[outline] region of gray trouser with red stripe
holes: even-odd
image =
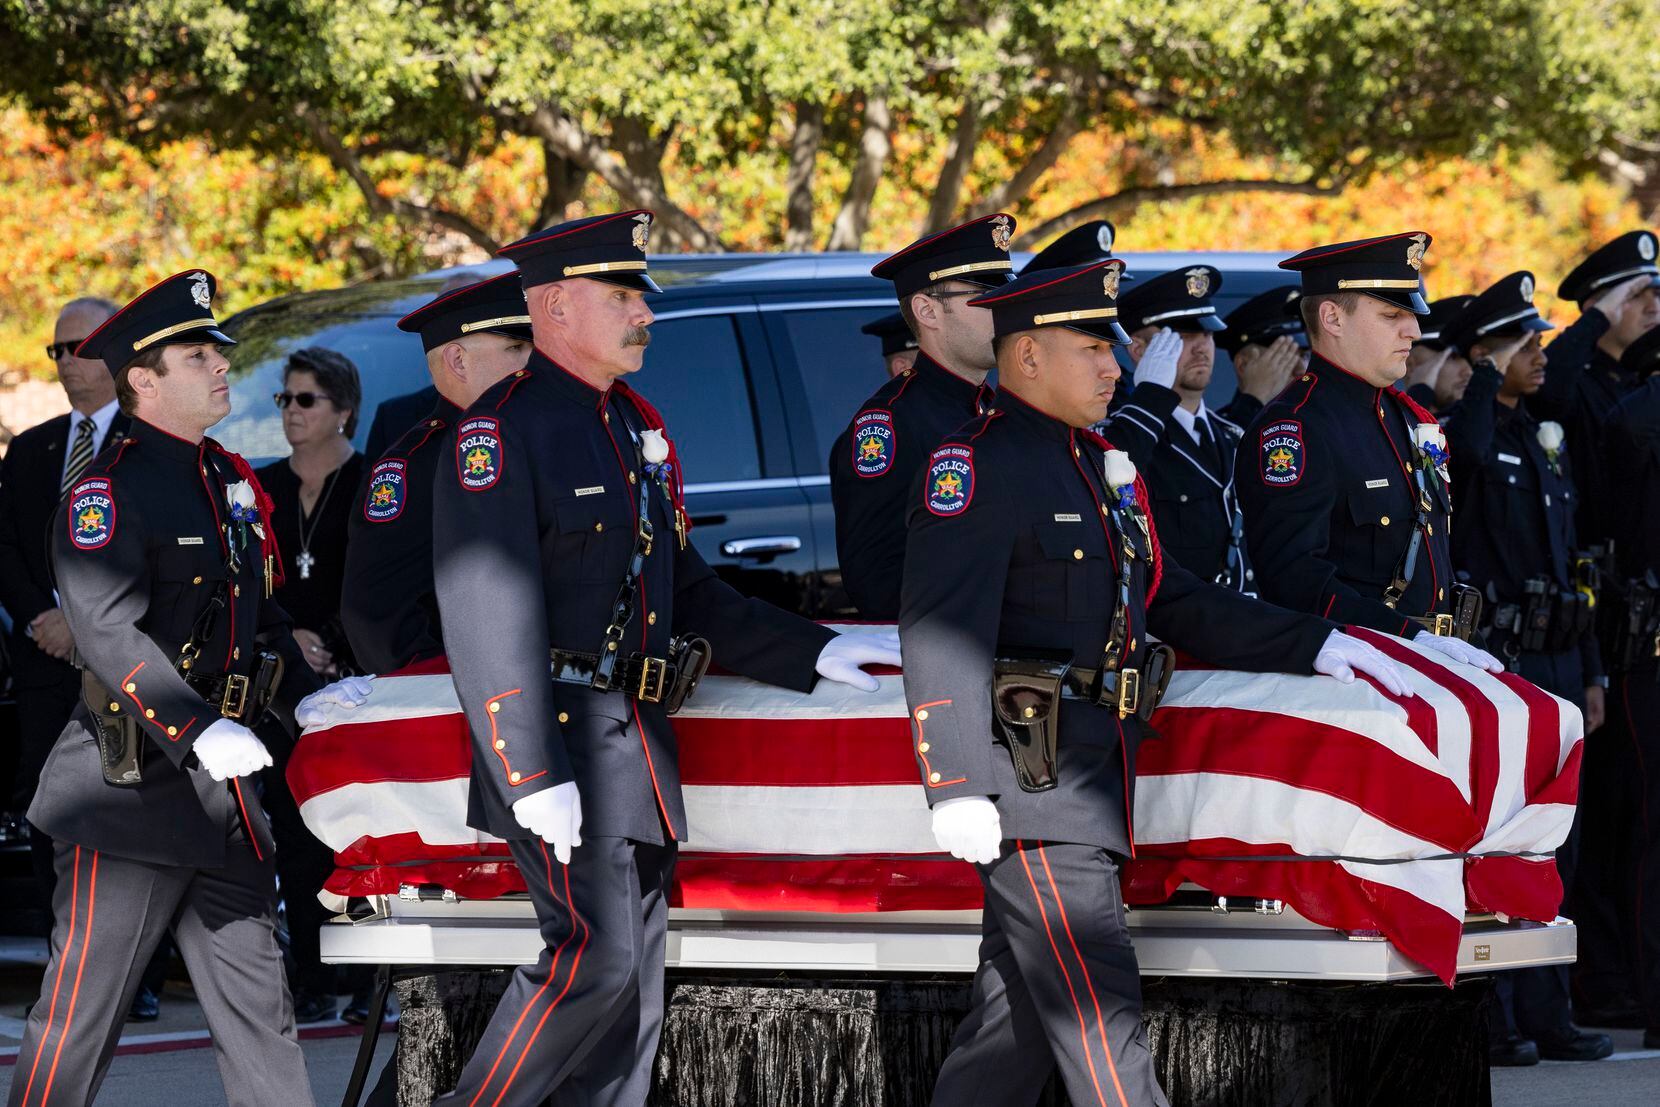
[[[559,864],[541,839],[509,841],[509,847],[525,880],[546,946],[535,965],[517,969],[454,1091],[434,1102],[449,1107],[537,1107],[556,1091],[555,1104],[643,1106],[648,1093],[663,1016],[665,950],[669,891],[677,848],[601,837],[584,839],[567,867]]]
[[[1005,840],[999,860],[979,868],[985,895],[980,964],[973,984],[972,1005],[956,1035],[934,1090],[934,1107],[1012,1107],[1034,1103],[1058,1064],[1071,1103],[1080,1107],[1169,1107],[1157,1084],[1142,1022],[1138,966],[1127,932],[1116,864],[1103,848],[1063,843]]]
[[[306,1106],[313,1102],[275,933],[275,882],[271,861],[257,859],[238,826],[227,846],[227,865],[219,870],[150,865],[58,840],[51,957],[19,1051],[8,1100],[9,1107],[70,1107],[93,1102],[114,1055],[124,1021],[149,959],[168,929],[173,933],[209,1028],[228,1103],[234,1107],[264,1107],[277,1103]]]

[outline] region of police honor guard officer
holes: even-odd
[[[527,365],[490,388],[458,418],[435,492],[436,584],[453,679],[475,743],[468,822],[506,839],[528,887],[546,947],[537,964],[517,971],[449,1102],[539,1105],[556,1086],[582,1104],[645,1102],[660,1027],[668,897],[676,848],[688,832],[670,718],[713,655],[735,672],[806,692],[820,675],[874,691],[878,683],[857,665],[899,662],[895,640],[845,638],[736,592],[716,576],[686,539],[679,459],[656,411],[620,379],[640,367],[652,317],[643,297],[657,288],[646,271],[650,212],[632,211],[564,223],[503,248],[520,269],[536,346]]]
[[[1283,611],[1198,579],[1162,553],[1145,488],[1128,459],[1086,428],[1104,418],[1119,371],[1111,349],[1126,338],[1113,319],[1121,262],[1115,261],[1036,272],[978,298],[995,319],[1000,387],[996,411],[970,421],[931,453],[910,519],[900,626],[915,751],[940,848],[977,864],[986,892],[981,957],[971,1004],[934,1091],[935,1104],[1030,1102],[1058,1063],[1074,1104],[1163,1104],[1139,1017],[1139,984],[1116,878],[1117,860],[1134,850],[1130,816],[1136,748],[1168,672],[1169,649],[1150,644],[1151,634],[1226,667],[1263,671],[1371,672],[1396,691],[1406,678],[1390,661],[1316,617]]]
[[[450,430],[461,411],[504,377],[524,367],[531,350],[530,322],[516,271],[443,294],[399,320],[398,328],[420,335],[438,395],[434,408],[401,435],[371,467],[359,508],[350,519],[341,615],[357,660],[372,672],[385,673],[444,652],[432,567],[434,477],[450,459]]]
[[[1604,675],[1594,628],[1594,584],[1576,554],[1574,515],[1578,497],[1559,425],[1538,423],[1526,411],[1522,400],[1536,392],[1545,378],[1545,360],[1538,336],[1552,328],[1533,305],[1534,275],[1525,271],[1507,275],[1472,300],[1444,330],[1443,339],[1474,365],[1470,397],[1445,420],[1453,457],[1454,495],[1460,513],[1451,548],[1460,578],[1483,593],[1486,642],[1515,673],[1584,709],[1587,733],[1602,725]],[[1567,968],[1555,966],[1502,974],[1496,982],[1498,1001],[1490,1006],[1490,1056],[1494,1064],[1531,1064],[1541,1056],[1555,1060],[1594,1060],[1613,1052],[1607,1035],[1583,1033],[1571,1024]],[[1572,834],[1555,855],[1564,886],[1572,886],[1578,834]]]
[[[1584,927],[1575,979],[1575,996],[1595,1025],[1645,1027],[1644,1048],[1660,1048],[1660,928],[1652,921],[1660,917],[1660,525],[1660,334],[1656,327],[1635,340],[1622,354],[1621,367],[1637,382],[1634,391],[1613,408],[1605,425],[1609,502],[1620,506],[1610,528],[1618,556],[1612,594],[1604,597],[1608,665],[1615,673],[1609,724],[1586,749],[1581,875],[1573,902],[1575,922]]]
[[[1420,272],[1430,235],[1407,233],[1313,248],[1280,264],[1302,275],[1302,310],[1313,350],[1309,369],[1263,410],[1239,449],[1239,466],[1256,474],[1237,484],[1245,512],[1248,545],[1263,598],[1292,608],[1414,639],[1452,657],[1502,671],[1497,660],[1451,635],[1472,630],[1473,600],[1457,592],[1449,552],[1450,480],[1444,439],[1434,417],[1394,388],[1419,330],[1415,317],[1428,311],[1420,291]],[[1457,597],[1467,625],[1459,626],[1452,611]]]
[[[1131,286],[1118,300],[1119,320],[1131,338],[1131,356],[1137,356],[1136,386],[1129,399],[1107,422],[1104,430],[1144,472],[1160,524],[1164,551],[1197,576],[1238,590],[1254,591],[1254,577],[1243,544],[1243,518],[1234,486],[1234,456],[1242,434],[1241,428],[1206,408],[1203,397],[1215,363],[1214,333],[1222,329],[1212,298],[1222,285],[1222,275],[1211,266],[1197,265],[1159,275]]]
[[[904,319],[897,311],[878,318],[861,328],[861,333],[878,338],[885,369],[889,378],[897,377],[912,367],[917,357],[918,343]]]
[[[992,367],[990,317],[985,311],[967,306],[967,299],[1012,278],[1009,245],[1015,226],[1013,218],[999,213],[923,238],[872,267],[873,275],[893,282],[904,320],[916,337],[920,348],[912,368],[882,385],[862,406],[832,448],[829,463],[840,569],[847,594],[865,620],[890,621],[897,616],[904,547],[904,516],[925,459],[943,437],[989,405],[990,388],[984,383]]]
[[[272,761],[251,728],[269,707],[305,718],[316,681],[291,637],[287,616],[269,598],[273,555],[268,502],[246,462],[203,435],[230,410],[223,335],[210,309],[216,281],[202,270],[170,277],[121,309],[81,343],[77,356],[102,359],[116,378],[119,401],[133,419],[130,432],[96,458],[66,493],[50,537],[58,589],[82,667],[82,702],[49,755],[29,818],[55,840],[57,875],[50,963],[25,1031],[9,1104],[91,1103],[103,1079],[146,960],[171,929],[208,1021],[228,1098],[234,1105],[311,1102],[274,930],[272,842],[249,775]],[[316,695],[343,704],[361,703],[365,688],[346,681]]]
[[[1294,285],[1281,285],[1255,295],[1234,309],[1224,320],[1225,328],[1214,336],[1216,346],[1230,354],[1238,383],[1236,395],[1221,411],[1222,416],[1242,428],[1250,425],[1265,404],[1273,399],[1306,364],[1308,342],[1300,310],[1301,289]]]

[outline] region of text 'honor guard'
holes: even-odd
[[[668,900],[678,846],[688,830],[671,716],[691,693],[712,659],[740,674],[807,693],[821,677],[874,691],[879,683],[858,665],[899,663],[894,635],[842,636],[732,590],[688,541],[680,457],[660,415],[621,379],[640,369],[651,338],[647,257],[651,212],[631,211],[561,223],[502,250],[518,267],[535,346],[528,363],[486,390],[456,419],[434,494],[435,580],[452,677],[474,741],[468,823],[506,839],[528,889],[545,946],[537,963],[517,970],[454,1092],[439,1102],[533,1107],[559,1087],[580,1089],[583,1103],[639,1104],[646,1100],[661,1022]]]
[[[1247,540],[1262,597],[1285,606],[1416,640],[1455,658],[1502,669],[1497,661],[1463,641],[1473,630],[1479,601],[1475,591],[1456,584],[1450,556],[1451,476],[1444,434],[1433,416],[1391,386],[1402,377],[1412,344],[1420,335],[1417,318],[1428,310],[1420,290],[1428,233],[1410,232],[1310,249],[1280,264],[1302,276],[1301,306],[1312,350],[1309,369],[1263,410],[1241,444],[1238,465],[1252,476],[1237,483],[1245,511]]]
[[[1009,245],[1015,226],[1013,218],[999,213],[923,238],[872,267],[873,275],[893,282],[904,321],[916,338],[920,349],[911,368],[884,384],[861,407],[832,448],[829,461],[840,571],[847,594],[863,619],[889,622],[897,616],[904,549],[904,515],[927,456],[943,437],[989,406],[991,391],[985,382],[993,366],[990,315],[967,300],[1012,278]]]
[[[917,761],[940,849],[976,864],[984,889],[983,936],[970,1009],[935,1087],[934,1104],[1029,1102],[1057,1065],[1073,1103],[1163,1104],[1141,1021],[1137,963],[1127,933],[1116,870],[1135,847],[1130,821],[1136,750],[1170,673],[1171,648],[1152,644],[1151,635],[1223,667],[1255,671],[1327,672],[1352,680],[1360,667],[1400,694],[1407,680],[1394,663],[1318,618],[1279,609],[1196,578],[1164,553],[1145,485],[1127,456],[1087,429],[1105,416],[1120,372],[1112,349],[1127,338],[1116,322],[1119,260],[1035,273],[977,298],[993,314],[1000,386],[995,412],[974,419],[931,452],[910,515],[900,627],[906,658],[904,681]]]

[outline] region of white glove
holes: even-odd
[[[932,832],[941,850],[963,860],[978,864],[990,864],[999,857],[1002,838],[999,815],[993,801],[983,796],[966,796],[943,800],[932,807]]]
[[[250,729],[228,718],[221,718],[209,725],[196,739],[191,748],[203,768],[217,781],[246,776],[273,764],[272,757],[264,745]]]
[[[1371,676],[1392,694],[1399,696],[1411,696],[1416,694],[1411,689],[1409,676],[1405,668],[1368,643],[1338,631],[1332,631],[1320,649],[1313,663],[1315,672],[1333,677],[1346,684],[1355,681],[1357,672]]]
[[[1434,635],[1427,630],[1420,630],[1412,640],[1415,644],[1439,653],[1453,660],[1495,673],[1505,672],[1505,665],[1495,656],[1454,637]]]
[[[359,707],[367,701],[372,687],[372,677],[345,677],[303,698],[294,710],[295,724],[302,729],[317,725],[326,721],[325,705],[349,708]]]
[[[566,782],[519,799],[512,804],[512,812],[519,824],[551,845],[559,864],[569,864],[573,848],[581,845],[582,806],[577,786],[574,782]]]
[[[816,672],[825,679],[845,684],[865,692],[876,692],[879,687],[878,679],[862,670],[862,665],[886,665],[898,667],[901,663],[900,645],[896,629],[886,629],[875,634],[839,634],[825,645],[815,664]]]
[[[1183,350],[1183,341],[1181,335],[1167,328],[1161,328],[1148,342],[1141,358],[1135,365],[1134,380],[1135,385],[1153,384],[1172,389],[1176,379],[1177,369]]]

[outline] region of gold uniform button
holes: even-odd
[[[609,412],[602,413],[602,420],[605,424],[609,424],[609,414]]]
[[[1080,549],[1075,549],[1073,552],[1073,556],[1075,560],[1082,560],[1084,557],[1084,552]]]
[[[1426,533],[1432,537],[1434,533],[1433,525],[1432,523],[1426,523]]]
[[[520,782],[522,778],[522,774],[516,770],[510,773],[509,779],[511,783],[516,784]]]
[[[657,617],[654,611],[653,612],[648,613],[648,625],[655,625],[657,621]]]
[[[521,369],[515,372],[515,377],[521,378],[526,375],[526,370]]]
[[[915,718],[919,721],[925,721],[928,717],[928,711],[925,709],[917,711]]]
[[[1109,514],[1109,509],[1107,505],[1104,504],[1100,505],[1100,513],[1105,516]]]
[[[494,743],[494,748],[499,751],[505,749],[505,740],[497,739]]]
[[[240,597],[241,592],[239,584],[233,587],[233,595],[236,597]]]
[[[1445,599],[1445,588],[1439,590],[1438,595],[1438,599]]]
[[[429,421],[429,427],[435,428],[441,425],[439,420],[434,419],[434,420]]]
[[[124,685],[124,689],[128,694],[136,692],[136,684],[130,682]]]
[[[564,724],[569,722],[569,715],[565,712],[559,712],[557,718],[559,723]]]
[[[153,720],[155,717],[155,711],[152,709],[145,709],[145,718]]]
[[[115,702],[111,702],[108,709],[113,713],[118,713],[120,709],[120,705]]]
[[[1023,709],[1023,717],[1027,718],[1031,718],[1035,716],[1035,707],[1029,706]]]
[[[203,581],[203,577],[199,575],[194,577],[192,583],[195,585],[200,585]]]
[[[492,702],[487,706],[490,713],[498,713],[500,709],[500,704],[498,700],[497,702]]]
[[[630,485],[637,484],[637,475],[631,471],[628,475]]]
[[[167,732],[170,737],[176,737],[178,732],[176,726],[167,726]]]
[[[930,773],[929,777],[930,783],[938,784],[941,779],[941,775],[938,771]]]
[[[240,656],[240,650],[238,646],[233,649],[233,660],[239,660]]]
[[[1380,520],[1380,525],[1387,527],[1391,523],[1390,517],[1386,516],[1382,516]]]
[[[603,532],[604,527],[602,522],[596,522],[594,526],[595,532]]]
[[[932,748],[929,742],[921,742],[918,746],[918,751],[925,754]]]

